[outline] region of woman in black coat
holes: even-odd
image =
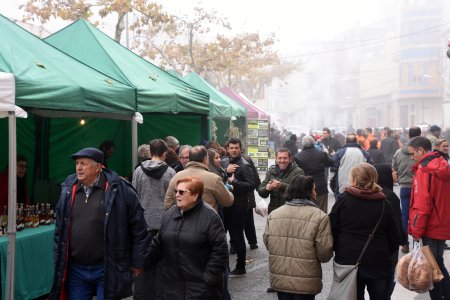
[[[331,223],[334,241],[335,260],[337,264],[348,265],[355,264],[370,234],[373,230],[382,212],[383,202],[385,202],[385,208],[381,222],[358,267],[357,280],[357,300],[363,300],[366,286],[371,299],[390,299],[389,293],[393,263],[391,258],[393,253],[398,250],[400,242],[400,235],[391,203],[385,201],[385,197],[380,186],[376,184],[377,173],[374,167],[367,163],[359,163],[351,171],[352,186],[345,188],[344,193],[340,194],[330,214]]]
[[[401,234],[401,241],[400,245],[407,245],[408,243],[407,233],[403,231],[402,224],[401,215],[400,200],[393,190],[393,181],[391,164],[386,163],[373,165],[377,169],[378,176],[377,183],[381,186],[383,194],[386,196],[386,200],[390,202],[394,212],[395,217],[397,224],[398,230]],[[398,250],[393,252],[392,259],[393,268],[392,271],[392,280],[390,290],[390,294],[391,296],[395,286],[394,276],[395,270],[395,266],[398,261]]]
[[[368,150],[369,155],[372,159],[375,165],[376,164],[381,164],[386,162],[383,153],[378,148],[378,143],[379,143],[378,139],[372,139],[374,140],[370,141],[370,147]]]
[[[203,182],[201,178],[191,177],[181,178],[177,183],[176,193],[177,205],[170,208],[164,213],[160,231],[157,236],[153,239],[147,259],[147,266],[151,267],[162,259],[164,290],[164,299],[176,300],[201,299],[222,299],[223,274],[228,263],[228,251],[225,233],[220,217],[209,205],[205,205],[201,198],[203,191]]]

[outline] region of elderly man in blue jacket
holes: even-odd
[[[131,184],[119,177],[115,172],[102,168],[103,153],[95,148],[84,148],[70,157],[76,161],[76,173],[69,176],[62,185],[62,192],[56,208],[56,218],[54,240],[55,273],[53,286],[49,299],[91,299],[95,295],[99,299],[121,299],[132,295],[132,280],[142,273],[146,254],[148,249],[147,228],[143,214],[143,210],[138,201],[136,193]]]

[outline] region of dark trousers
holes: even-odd
[[[247,213],[244,226],[245,236],[247,240],[250,245],[256,245],[257,243],[256,231],[254,221],[253,209],[249,206]]]
[[[244,226],[247,213],[249,207],[248,203],[242,203],[238,202],[229,207],[224,208],[224,214],[226,226],[229,231],[231,244],[235,247],[237,255],[237,259],[236,266],[237,269],[245,269],[246,249],[245,241],[244,236]]]
[[[317,195],[316,197],[316,201],[317,205],[324,213],[328,214],[328,194],[323,194],[325,195]]]
[[[357,280],[357,300],[364,300],[365,288],[367,287],[368,292],[371,300],[389,300],[391,295],[389,295],[391,284],[391,276],[390,272],[387,272],[387,276],[380,276],[377,272],[373,272],[370,267],[365,268],[365,267],[361,265],[358,269]]]
[[[445,240],[438,240],[430,238],[422,237],[423,245],[427,245],[429,246],[438,265],[444,277],[440,282],[435,282],[433,289],[429,291],[430,298],[433,300],[440,299],[438,300],[445,299],[450,299],[450,279],[449,274],[445,266],[444,261],[443,254],[444,252]]]
[[[315,295],[298,294],[279,292],[277,292],[278,298],[280,300],[313,300],[315,299]]]
[[[395,269],[398,262],[398,257],[399,253],[398,248],[392,255],[391,257],[392,267],[391,281],[388,293],[389,293],[389,296],[392,296],[392,294],[395,288],[396,283],[395,278]]]
[[[162,263],[158,263],[157,265],[150,268],[146,268],[143,273],[134,280],[133,299],[137,300],[154,299],[163,299],[163,288],[162,267]],[[151,241],[157,234],[159,232],[156,230],[149,231],[149,237]]]

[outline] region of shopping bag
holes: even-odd
[[[408,273],[409,289],[415,291],[419,293],[423,293],[427,292],[433,288],[432,271],[431,266],[427,259],[423,253],[421,244],[417,243],[414,247],[412,255],[413,255],[408,267]]]
[[[326,300],[344,300],[342,299],[351,300],[357,300],[357,272],[358,268],[357,265],[342,265],[337,263],[333,260],[333,281],[331,289],[329,294]]]
[[[264,199],[260,199],[257,204],[255,208],[255,212],[259,215],[263,217],[266,217],[268,214],[268,205]]]
[[[440,282],[444,277],[433,255],[429,246],[423,246],[422,249],[422,251],[426,258],[430,264],[432,271],[432,278],[433,282]]]
[[[395,273],[395,278],[396,282],[400,283],[401,285],[407,289],[409,289],[409,285],[408,274],[409,265],[413,257],[412,253],[408,253],[400,258],[396,266]]]

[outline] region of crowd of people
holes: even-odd
[[[75,173],[65,179],[57,206],[54,242],[55,276],[49,299],[90,299],[95,295],[100,299],[122,299],[132,295],[134,299],[231,299],[228,289],[228,278],[246,276],[247,239],[250,250],[258,248],[253,212],[256,191],[261,198],[269,198],[267,222],[262,239],[269,253],[270,284],[267,291],[277,293],[279,299],[314,299],[322,290],[322,264],[334,258],[336,264],[349,265],[358,263],[357,284],[357,299],[363,299],[366,288],[372,299],[389,299],[395,287],[394,271],[400,251],[406,253],[410,251],[409,233],[413,240],[429,245],[444,276],[430,291],[431,299],[450,299],[450,279],[443,260],[445,241],[450,238],[450,172],[447,140],[435,131],[423,136],[420,127],[410,127],[408,139],[400,139],[387,127],[380,138],[367,129],[346,134],[344,145],[329,128],[324,128],[321,136],[302,135],[301,141],[294,135],[276,150],[275,164],[268,169],[262,181],[251,158],[244,154],[242,140],[232,137],[222,146],[213,141],[205,145],[180,145],[177,138],[154,139],[138,148],[138,164],[133,172],[131,182],[105,167],[105,159],[113,154],[94,148],[85,148],[70,156],[75,162]],[[358,257],[375,227],[375,231],[364,256]],[[332,207],[328,207],[328,192],[334,193],[336,201]],[[394,191],[394,181],[400,185],[399,198]],[[230,261],[230,254],[236,253],[236,261]]]

